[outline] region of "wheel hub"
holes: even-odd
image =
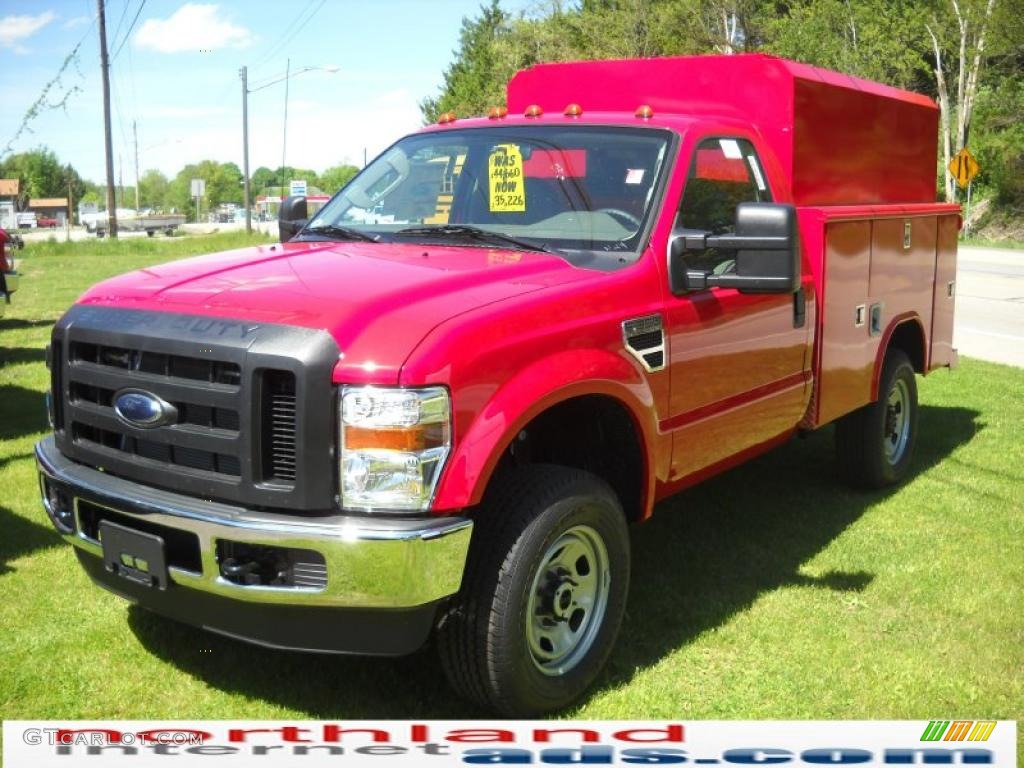
[[[548,675],[560,675],[577,665],[589,650],[600,628],[608,598],[609,572],[607,551],[598,533],[588,526],[577,526],[558,537],[545,554],[536,573],[527,608],[527,639],[532,659],[539,670]]]
[[[887,399],[883,437],[885,455],[890,464],[896,464],[902,459],[909,441],[910,423],[909,415],[910,395],[906,383],[898,379],[890,391]]]

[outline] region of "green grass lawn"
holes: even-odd
[[[830,429],[788,445],[661,505],[653,521],[633,531],[635,573],[625,627],[605,677],[569,717],[723,719],[1024,718],[1024,371],[965,359],[958,371],[936,373],[919,383],[923,405],[914,478],[896,491],[856,493],[842,487],[834,472]],[[31,447],[46,431],[43,396],[47,381],[42,352],[52,323],[85,287],[104,276],[196,251],[236,246],[239,238],[215,237],[28,248],[23,252],[22,287],[0,325],[0,644],[0,712],[4,718],[300,718],[451,717],[484,715],[450,696],[430,650],[399,660],[311,656],[264,650],[170,622],[135,608],[90,584],[67,546],[52,530],[39,504]]]

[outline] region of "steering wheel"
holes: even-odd
[[[601,208],[594,212],[602,212],[607,214],[618,220],[623,221],[635,230],[639,230],[641,226],[641,222],[639,218],[628,212],[617,208]]]

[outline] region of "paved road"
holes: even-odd
[[[961,247],[959,251],[954,334],[954,345],[962,355],[1024,367],[1024,251],[973,247]]]

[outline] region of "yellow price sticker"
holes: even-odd
[[[522,153],[516,144],[501,144],[495,146],[490,155],[488,164],[489,186],[489,204],[491,212],[526,212],[526,203]]]

